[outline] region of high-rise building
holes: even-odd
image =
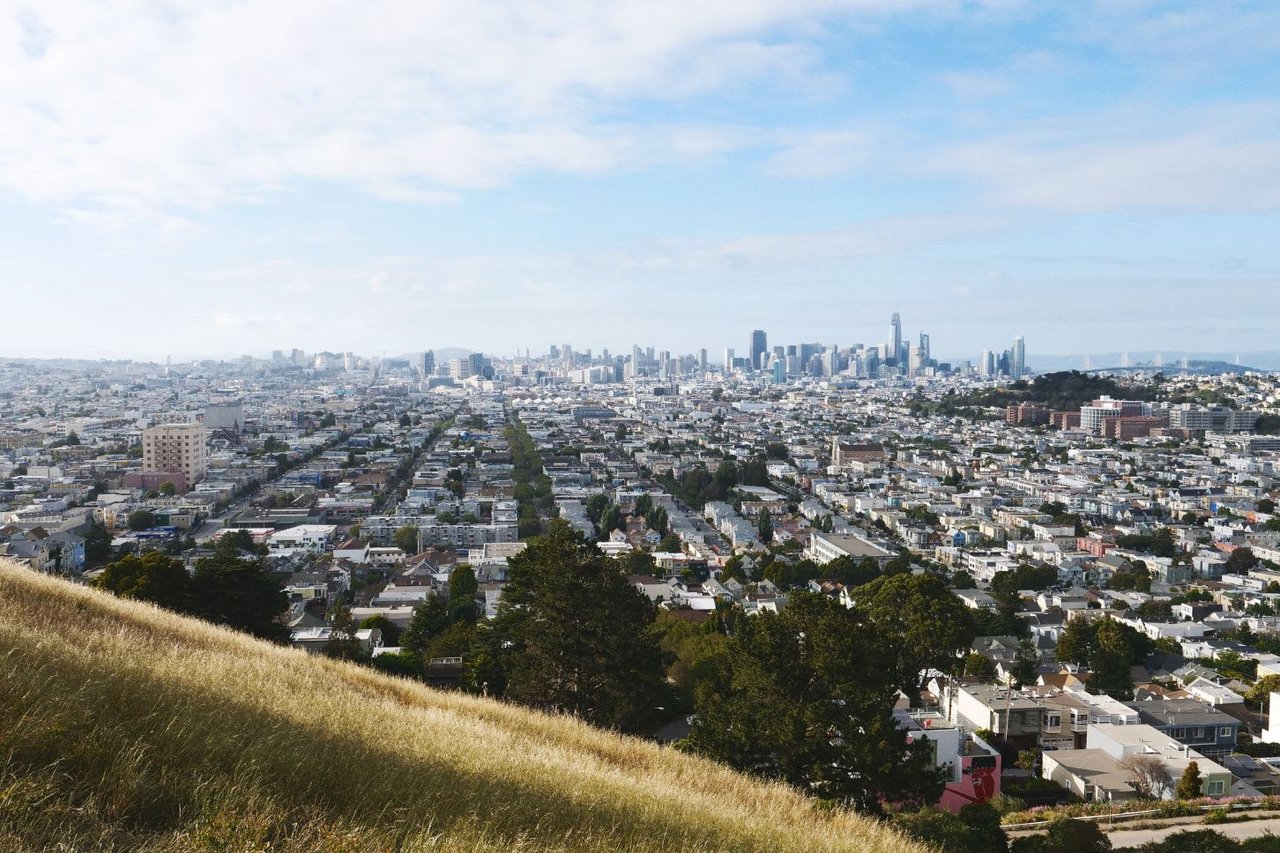
[[[921,332],[919,338],[919,344],[920,358],[923,363],[927,363],[931,359],[930,350],[930,339],[927,333]]]
[[[1013,347],[1011,351],[1010,368],[1010,374],[1014,380],[1023,378],[1026,374],[1025,357],[1025,342],[1023,336],[1019,336],[1014,339]]]
[[[708,351],[705,347],[699,350],[698,363],[698,369],[701,371],[706,371],[708,364]]]
[[[142,435],[144,472],[166,472],[181,473],[185,479],[184,487],[188,488],[206,476],[208,462],[207,431],[204,425],[199,423],[172,423],[155,426],[144,430]]]
[[[892,315],[890,325],[890,347],[887,356],[897,361],[901,360],[902,340],[901,322],[899,313],[895,311]]]
[[[767,351],[767,338],[765,330],[753,330],[751,337],[751,347],[750,349],[751,359],[750,370],[759,370],[764,368],[762,357]]]
[[[735,352],[734,348],[726,348],[724,352],[724,371],[728,373],[732,372],[734,368]]]
[[[423,353],[420,369],[423,377],[430,377],[434,375],[435,371],[435,355],[433,350],[428,350]]]
[[[993,354],[991,350],[983,350],[978,358],[977,371],[980,376],[987,377],[991,376],[994,372],[995,367]]]

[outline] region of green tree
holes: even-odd
[[[757,531],[761,542],[765,544],[773,542],[774,530],[772,515],[767,507],[762,509],[759,515],[757,526]]]
[[[466,564],[458,566],[451,571],[449,578],[449,609],[451,621],[472,623],[477,619],[477,609],[475,599],[479,587],[474,570]]]
[[[215,549],[215,553],[237,556],[243,553],[252,553],[255,548],[253,536],[248,530],[236,529],[224,533],[219,537]]]
[[[415,607],[409,622],[400,637],[400,644],[403,649],[420,656],[425,652],[431,640],[447,629],[451,623],[448,605],[441,596],[433,594]]]
[[[1226,572],[1238,574],[1246,574],[1260,562],[1251,549],[1246,547],[1237,547],[1230,554],[1223,569]]]
[[[920,705],[920,697],[929,669],[951,674],[959,671],[965,654],[975,637],[974,623],[969,609],[949,591],[941,578],[931,574],[917,575],[906,573],[878,579],[858,588],[855,597],[857,609],[863,611],[883,635],[895,638],[895,644],[884,661],[894,674],[898,686],[910,699],[913,707]]]
[[[1195,799],[1201,796],[1201,790],[1202,780],[1198,764],[1194,759],[1187,766],[1178,780],[1175,791],[1178,799],[1183,800]]]
[[[633,510],[632,515],[644,517],[648,515],[654,507],[652,497],[647,493],[643,493],[636,499]]]
[[[189,576],[181,561],[169,557],[158,551],[152,551],[140,556],[128,555],[106,566],[103,571],[93,582],[93,586],[111,592],[120,597],[150,602],[170,610],[185,611],[189,604]]]
[[[342,660],[357,661],[364,660],[368,655],[358,636],[358,627],[354,619],[350,608],[340,603],[332,609],[330,621],[330,634],[323,651],[327,656]]]
[[[111,544],[112,538],[109,530],[101,522],[93,521],[85,534],[85,556],[87,561],[92,564],[97,564],[109,558],[111,551]]]
[[[1164,558],[1172,558],[1177,554],[1178,550],[1173,530],[1167,527],[1161,527],[1152,534],[1150,550],[1153,555]]]
[[[393,535],[393,541],[396,547],[406,554],[415,555],[419,553],[419,528],[415,525],[407,524],[396,529]]]
[[[728,638],[724,632],[710,622],[699,625],[680,618],[666,610],[660,610],[652,630],[663,654],[668,682],[675,688],[678,708],[688,714],[714,694],[724,689],[726,680]]]
[[[943,809],[926,807],[914,812],[905,812],[894,816],[894,822],[906,835],[947,853],[1002,853],[1008,849],[1007,838],[1001,826],[999,813],[988,804],[971,804],[963,807],[958,815]]]
[[[216,554],[198,561],[191,582],[191,608],[193,613],[207,620],[274,641],[286,642],[290,635],[288,628],[279,620],[289,603],[280,583],[264,566],[261,560],[246,560],[226,554]]]
[[[892,715],[896,694],[893,673],[881,664],[894,641],[860,609],[849,609],[822,595],[796,592],[784,611],[739,621],[727,649],[728,686],[702,700],[685,747],[757,776],[784,781],[824,799],[834,800],[858,810],[877,812],[885,801],[911,806],[935,802],[944,784],[932,759],[932,747],[922,739],[912,745]]]
[[[545,535],[532,539],[524,552],[510,559],[508,579],[496,619],[490,625],[491,664],[501,675],[484,679],[494,686],[505,682],[505,697],[514,701],[550,711],[568,712],[600,726],[639,732],[651,722],[666,690],[659,650],[647,631],[655,616],[653,605],[630,584],[617,564],[575,534],[562,519],[549,522]]]
[[[1060,662],[1086,665],[1096,638],[1096,625],[1090,620],[1083,618],[1069,618],[1063,632],[1058,641],[1055,652],[1057,658]]]
[[[176,494],[176,487],[174,483],[170,481],[166,481],[160,485],[158,490],[161,495],[168,496],[172,496]]]
[[[155,526],[156,520],[154,513],[147,509],[140,509],[130,513],[127,517],[127,525],[130,530],[135,531],[140,531],[149,529]]]
[[[1028,836],[1017,840],[1010,848],[1013,853],[1110,853],[1113,847],[1107,835],[1093,822],[1087,822],[1070,818],[1062,818],[1051,823],[1044,835]]]
[[[382,645],[388,647],[398,647],[400,643],[401,630],[394,622],[384,615],[378,614],[363,618],[359,624],[359,628],[377,628],[380,632]]]
[[[1034,641],[1029,637],[1024,637],[1020,641],[1018,650],[1015,654],[1010,670],[1015,689],[1019,689],[1024,686],[1035,682],[1038,676],[1039,654]]]
[[[1094,645],[1089,658],[1090,679],[1089,684],[1091,691],[1104,693],[1114,698],[1128,699],[1132,696],[1133,682],[1130,668],[1134,657],[1134,650],[1120,623],[1105,617],[1098,625]]]
[[[997,673],[995,664],[986,656],[976,652],[971,652],[964,658],[963,676],[987,680],[995,679]]]

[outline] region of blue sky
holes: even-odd
[[[221,355],[293,347],[393,354],[456,345],[505,354],[567,342],[579,348],[745,349],[751,328],[766,328],[771,342],[880,343],[895,309],[909,334],[929,330],[935,354],[961,360],[1025,334],[1030,353],[1280,349],[1280,4],[1258,3],[857,0],[477,4],[276,0],[205,3],[99,0],[91,3],[5,4],[0,16],[0,289],[8,315],[0,355]]]

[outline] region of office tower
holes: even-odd
[[[203,478],[207,471],[208,453],[206,442],[207,432],[203,423],[171,423],[152,427],[143,431],[143,472],[169,472],[182,474],[186,481],[181,486],[183,491]]]
[[[784,384],[786,380],[786,366],[783,359],[774,355],[772,362],[772,375],[774,384]]]
[[[1015,337],[1011,355],[1010,374],[1015,379],[1019,379],[1026,375],[1025,362],[1025,342],[1022,336]]]
[[[976,373],[980,376],[985,377],[990,376],[992,371],[992,351],[983,349],[980,354],[975,365]]]
[[[706,371],[708,364],[708,351],[705,347],[699,350],[698,365],[698,369],[701,371]]]
[[[897,311],[892,314],[890,325],[890,346],[887,357],[897,361],[900,359],[900,354],[902,347],[902,337],[900,316]]]
[[[560,349],[557,345],[551,345],[549,348],[548,358],[552,360],[559,360],[561,356]]]
[[[753,370],[763,369],[764,365],[762,361],[762,357],[767,351],[767,337],[764,330],[753,330],[751,337],[751,346],[750,350],[751,360],[750,369]]]
[[[728,373],[732,372],[734,368],[735,351],[734,348],[726,348],[724,352],[724,371]]]
[[[427,350],[422,354],[421,369],[422,376],[429,377],[435,374],[435,355],[433,350]]]
[[[930,339],[927,333],[921,332],[919,338],[919,343],[918,348],[920,352],[920,358],[922,362],[927,364],[931,357],[930,352]]]

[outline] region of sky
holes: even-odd
[[[0,306],[0,356],[155,357],[219,356],[294,348],[394,355],[453,345],[503,355],[568,343],[577,349],[747,350],[751,329],[766,329],[770,343],[881,343],[891,312],[900,311],[906,336],[928,331],[935,356],[963,361],[1025,335],[1028,352],[1280,350],[1280,3],[1122,0],[612,0],[523,0],[517,3],[294,0],[0,2]]]

